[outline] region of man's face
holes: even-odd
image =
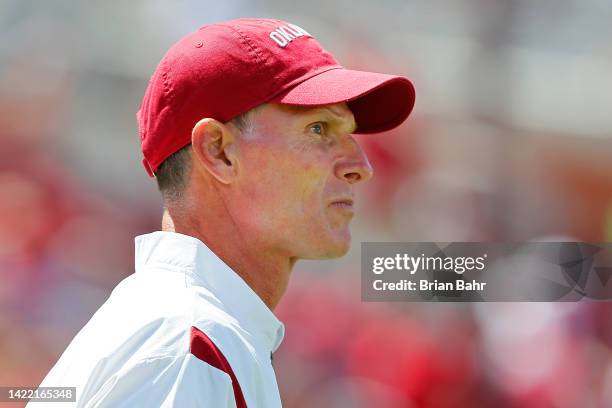
[[[351,135],[355,128],[354,117],[347,105],[343,103],[314,108],[297,107],[275,104],[266,104],[259,107],[254,117],[254,131],[239,138],[238,145],[239,169],[234,191],[238,194],[238,206],[232,212],[247,233],[261,245],[294,258],[315,259],[337,257],[347,253],[350,242],[349,223],[354,214],[354,185],[371,177],[372,169],[364,153]]]

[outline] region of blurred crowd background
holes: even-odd
[[[130,1],[0,0],[0,385],[37,386],[70,341],[120,280],[133,272],[133,237],[160,228],[161,200],[142,166],[135,115],[149,77],[166,49],[181,36],[211,22],[245,16],[284,18],[307,29],[347,67],[407,75],[417,87],[417,103],[412,119],[390,134],[359,137],[372,161],[376,176],[358,191],[358,214],[353,223],[353,250],[345,257],[334,261],[297,263],[287,294],[276,311],[286,326],[287,337],[273,359],[285,407],[612,407],[612,304],[607,302],[450,304],[418,303],[365,303],[360,301],[360,241],[515,241],[549,239],[602,242],[612,238],[612,3],[606,0],[478,0],[284,1],[136,0]]]

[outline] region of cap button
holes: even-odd
[[[198,48],[202,47],[203,46],[203,42],[201,41],[196,41],[194,44],[195,47]]]

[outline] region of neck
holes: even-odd
[[[257,244],[257,240],[250,237],[238,228],[234,222],[228,222],[227,214],[223,217],[218,217],[211,213],[216,210],[209,205],[204,214],[200,211],[181,210],[177,208],[169,207],[165,208],[162,219],[162,231],[176,232],[198,238],[247,283],[262,300],[270,310],[274,310],[282,297],[287,287],[290,274],[296,259],[267,250]]]

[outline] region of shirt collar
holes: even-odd
[[[262,339],[272,352],[278,348],[283,339],[285,329],[283,324],[239,275],[226,264],[200,240],[194,237],[177,233],[164,231],[157,231],[149,234],[137,236],[135,240],[136,251],[135,262],[136,271],[156,265],[171,266],[188,274],[193,284],[203,286],[214,294],[243,328]]]

